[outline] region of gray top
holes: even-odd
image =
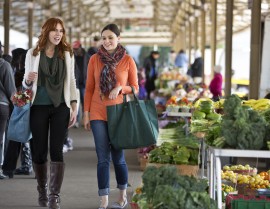
[[[0,104],[9,105],[11,96],[16,92],[16,88],[15,85],[13,72],[11,67],[9,63],[8,62],[1,58],[0,59]]]

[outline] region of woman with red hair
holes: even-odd
[[[37,189],[39,193],[38,201],[40,206],[45,207],[48,205],[50,209],[60,209],[60,199],[59,195],[64,175],[64,164],[62,151],[67,129],[75,124],[77,113],[77,104],[76,88],[74,72],[74,58],[70,44],[66,40],[66,33],[63,21],[58,18],[50,18],[44,23],[36,46],[27,52],[25,66],[25,73],[23,83],[24,88],[31,88],[33,92],[30,121],[30,125],[32,133],[32,140],[30,141],[32,154],[33,165],[38,184]],[[47,196],[47,164],[48,144],[50,145],[49,150],[51,162],[50,167],[49,196]]]

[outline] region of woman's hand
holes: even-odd
[[[70,128],[75,125],[77,118],[77,110],[76,109],[72,111],[70,115],[70,119],[68,128]]]
[[[86,130],[90,131],[91,127],[90,126],[90,121],[89,112],[84,112],[83,120],[84,124],[84,126],[85,130]]]
[[[33,71],[29,72],[26,79],[26,83],[29,85],[34,82],[37,78],[38,77],[38,73],[36,72],[31,72]]]
[[[109,99],[116,99],[117,97],[120,93],[122,89],[122,86],[118,86],[113,89],[112,90],[109,95]]]

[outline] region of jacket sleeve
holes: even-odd
[[[74,66],[75,68],[74,54],[71,58],[71,65],[70,80],[71,84],[70,82],[70,102],[77,102],[77,98],[76,85],[75,73]]]
[[[94,93],[95,85],[94,73],[95,67],[95,62],[96,56],[92,56],[88,64],[87,76],[86,83],[84,99],[84,111],[89,112],[90,112],[90,108],[92,99]]]
[[[133,90],[129,87],[132,86],[135,88],[135,93],[138,93],[139,89],[138,80],[137,69],[136,64],[132,57],[130,57],[129,60],[129,64],[128,81],[128,86],[123,86],[122,89],[122,94],[130,94],[132,91]]]
[[[32,88],[32,85],[28,86],[30,85],[26,85],[26,77],[28,74],[32,69],[32,65],[31,62],[32,64],[31,58],[32,60],[32,50],[28,50],[26,55],[25,64],[25,72],[24,77],[22,82],[22,86],[27,89]]]
[[[14,81],[14,77],[12,71],[12,69],[9,63],[5,61],[5,63],[3,64],[5,68],[5,72],[3,76],[3,82],[2,82],[7,96],[10,101],[12,95],[16,92],[15,82]]]

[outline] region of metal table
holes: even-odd
[[[216,187],[217,193],[217,197],[218,209],[222,209],[222,200],[221,179],[221,162],[220,157],[236,157],[257,158],[270,158],[270,151],[258,150],[248,150],[228,149],[216,149],[212,147],[208,147],[208,152],[210,159],[210,168],[209,185],[209,189],[210,197],[214,199],[216,199],[215,194],[215,185]]]
[[[164,117],[170,116],[171,117],[180,117],[184,119],[185,123],[184,127],[183,127],[185,130],[185,134],[188,135],[189,131],[189,123],[188,118],[189,118],[193,115],[189,112],[165,112],[163,116]]]

